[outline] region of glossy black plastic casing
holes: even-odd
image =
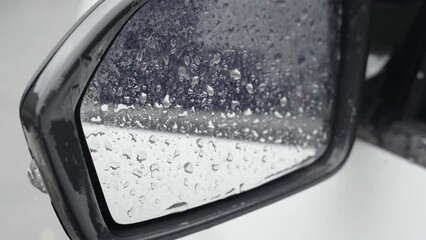
[[[55,210],[69,236],[73,239],[174,239],[218,224],[279,200],[320,182],[334,173],[341,167],[353,144],[360,88],[364,75],[367,52],[367,41],[370,5],[370,0],[342,0],[341,56],[339,74],[336,86],[336,94],[332,133],[329,146],[324,155],[312,164],[304,168],[247,192],[183,212],[140,223],[129,225],[119,225],[113,221],[108,211],[80,125],[79,106],[83,93],[99,63],[112,42],[126,22],[146,0],[105,0],[97,3],[71,30],[54,50],[39,70],[24,93],[20,108],[20,115],[25,135],[30,151],[38,166]]]

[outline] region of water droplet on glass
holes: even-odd
[[[283,118],[283,115],[281,114],[277,111],[275,111],[274,114],[277,118]]]
[[[204,144],[204,140],[202,138],[198,138],[196,141],[196,143],[199,148],[203,148]]]
[[[133,215],[133,208],[130,208],[127,212],[128,217],[132,217]]]
[[[185,162],[184,169],[187,174],[188,173],[193,173],[193,164],[191,162],[187,162],[186,164]]]
[[[199,157],[203,157],[204,155],[204,150],[200,150],[199,155]]]
[[[246,85],[246,89],[248,93],[252,94],[253,92],[253,85],[249,83],[247,84]]]
[[[280,103],[281,107],[285,107],[287,104],[287,98],[285,97],[283,97],[280,99]]]
[[[164,108],[169,108],[171,104],[169,95],[167,94],[164,98],[162,102]]]
[[[212,121],[210,120],[208,123],[207,129],[208,128],[210,130],[214,130],[215,128],[215,127]]]
[[[137,161],[141,162],[146,160],[147,158],[147,153],[144,151],[140,151],[137,156]]]
[[[193,87],[198,84],[199,80],[199,77],[197,76],[195,76],[192,78],[191,85]]]
[[[144,175],[143,174],[139,169],[133,169],[132,172],[132,174],[139,178],[140,178]]]
[[[107,104],[103,104],[102,106],[101,104],[101,111],[106,112],[107,112],[109,107],[108,106]]]
[[[179,155],[180,157],[180,151],[179,150],[175,150],[173,157],[173,159],[178,157]]]
[[[230,153],[228,153],[228,155],[226,159],[226,160],[230,162],[233,161],[233,155]]]
[[[220,62],[221,58],[221,54],[217,53],[216,52],[213,56],[213,58],[210,62],[210,66],[216,65]]]
[[[207,93],[209,96],[213,96],[214,95],[214,91],[213,87],[212,87],[209,85],[207,85]]]
[[[241,79],[241,74],[239,70],[238,69],[234,69],[230,71],[230,76],[232,79],[237,80],[237,81]]]
[[[212,164],[212,170],[214,171],[218,171],[220,166],[219,164]]]
[[[157,139],[155,135],[151,135],[149,139],[150,144],[151,143],[155,143]]]
[[[45,188],[44,182],[41,176],[40,172],[36,163],[34,159],[32,159],[29,166],[27,170],[27,175],[31,184],[36,188],[42,192],[45,193],[47,193],[46,186]]]
[[[139,99],[142,105],[143,104],[146,102],[147,98],[147,94],[145,93],[141,93]]]
[[[180,77],[185,79],[187,80],[191,79],[189,77],[189,75],[186,68],[182,66],[178,68],[178,74]]]
[[[107,138],[104,142],[105,149],[108,151],[112,151],[113,147],[111,143]]]
[[[111,163],[110,161],[109,167],[114,170],[118,169],[121,165],[121,163],[117,161],[112,161]]]

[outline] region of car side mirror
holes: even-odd
[[[369,0],[273,1],[201,1],[197,0],[123,1],[104,0],[98,3],[77,23],[47,59],[24,93],[20,108],[21,119],[26,139],[35,162],[32,166],[34,177],[43,182],[58,216],[71,239],[147,239],[176,238],[210,227],[289,196],[325,179],[341,167],[353,144],[360,87],[364,74],[370,4]]]

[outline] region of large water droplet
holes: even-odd
[[[179,150],[175,150],[173,157],[173,159],[178,157],[179,155],[180,157],[180,151]]]
[[[138,177],[139,178],[140,178],[144,175],[143,174],[139,169],[133,169],[132,172],[132,174]]]
[[[252,94],[253,92],[253,85],[249,83],[247,84],[246,85],[246,89],[248,93]]]
[[[109,167],[114,170],[118,169],[119,167],[120,169],[121,163],[117,161],[112,161],[111,163],[110,161]]]
[[[155,135],[151,135],[149,139],[150,144],[151,143],[155,143],[157,139]]]
[[[141,103],[141,104],[145,104],[145,103],[147,99],[147,94],[145,93],[141,93],[139,99]]]
[[[237,81],[241,79],[241,74],[239,70],[238,69],[234,69],[230,71],[230,76],[232,79],[237,80]]]
[[[287,105],[287,99],[285,96],[281,98],[280,100],[280,104],[283,108],[284,107]]]
[[[146,160],[147,158],[147,153],[144,151],[140,151],[137,156],[137,161],[141,162]]]
[[[184,169],[187,174],[188,173],[193,173],[193,164],[191,162],[187,162],[186,164],[185,162]]]
[[[133,212],[134,212],[133,208],[130,208],[127,212],[128,217],[132,217],[133,216]]]
[[[233,157],[232,153],[228,153],[228,155],[226,159],[226,160],[230,162],[233,161]]]
[[[198,84],[199,80],[199,78],[200,77],[196,76],[192,78],[191,85],[193,87]]]
[[[204,140],[202,138],[198,138],[196,141],[196,143],[199,148],[203,148],[204,146]]]
[[[164,97],[164,98],[162,102],[164,108],[169,108],[171,105],[170,98],[168,94]]]
[[[212,164],[212,170],[214,171],[218,171],[220,166],[219,164]]]
[[[214,91],[213,87],[212,87],[209,85],[207,85],[207,93],[209,96],[213,96],[214,95]]]
[[[217,53],[216,52],[213,56],[213,58],[210,62],[210,66],[216,65],[220,62],[221,58],[221,54]]]
[[[46,186],[45,188],[44,182],[41,176],[40,172],[36,163],[34,159],[32,159],[29,166],[27,170],[27,175],[31,184],[36,188],[42,192],[45,193],[47,193]]]

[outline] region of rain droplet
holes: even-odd
[[[164,108],[169,108],[171,105],[170,98],[168,94],[164,97],[164,98],[162,102]]]
[[[274,114],[277,118],[283,118],[283,115],[281,114],[277,111],[275,111]]]
[[[104,142],[105,149],[109,151],[112,151],[113,147],[111,143],[107,138]]]
[[[230,162],[233,161],[233,155],[230,153],[228,153],[228,155],[226,159],[226,160]]]
[[[199,157],[203,157],[204,155],[204,150],[200,150],[199,155]]]
[[[151,176],[153,178],[157,178],[159,176],[159,172],[160,172],[158,164],[153,164],[150,166]]]
[[[187,162],[186,164],[185,162],[184,169],[186,173],[191,173],[189,174],[193,173],[193,166],[191,162]]]
[[[231,102],[231,108],[234,109],[239,105],[239,102],[234,100],[232,101]]]
[[[266,84],[265,83],[261,83],[261,85],[260,83],[258,88],[260,92],[263,92],[265,90],[266,86]]]
[[[220,166],[219,164],[212,164],[212,170],[214,171],[218,171]]]
[[[192,78],[191,85],[193,87],[198,84],[199,80],[199,77],[197,76],[195,76]]]
[[[110,168],[114,170],[118,169],[121,165],[121,163],[117,161],[113,161],[109,164],[110,166]]]
[[[144,175],[143,174],[139,169],[133,169],[132,172],[132,174],[138,177],[139,178],[140,178]]]
[[[188,112],[187,111],[183,111],[183,112],[178,114],[179,119],[180,118],[183,118],[188,116]]]
[[[189,80],[189,78],[190,80],[189,75],[186,68],[182,66],[178,68],[178,75],[183,78],[187,80]]]
[[[140,151],[137,156],[137,161],[141,162],[147,159],[147,153],[144,151]]]
[[[150,144],[151,143],[155,143],[157,139],[155,135],[151,135],[149,139]]]
[[[210,130],[214,130],[215,128],[215,127],[212,121],[210,120],[208,123],[207,129],[208,128]]]
[[[252,94],[253,92],[253,85],[249,83],[247,84],[246,85],[246,89],[249,94]]]
[[[212,87],[209,85],[207,85],[207,93],[209,96],[213,96],[214,95],[214,91],[213,87]]]
[[[132,217],[133,215],[133,208],[130,208],[127,212],[128,217]]]
[[[196,141],[196,143],[199,148],[203,148],[204,146],[204,140],[202,138],[198,138]]]
[[[216,65],[220,62],[221,58],[221,54],[217,53],[216,52],[213,56],[213,58],[210,62],[210,66]]]
[[[180,156],[180,151],[179,150],[175,150],[173,157],[173,159],[178,158],[176,157]]]
[[[238,69],[234,69],[230,71],[230,76],[232,79],[237,80],[237,81],[241,79],[241,74],[239,70]]]
[[[134,196],[136,192],[135,189],[131,189],[130,192],[129,192],[131,196]]]
[[[185,65],[189,66],[190,62],[190,60],[189,56],[186,55],[184,58],[184,61]]]
[[[141,93],[139,99],[142,105],[143,104],[146,102],[147,98],[147,94],[145,93]]]
[[[108,106],[107,104],[103,104],[102,106],[101,104],[101,111],[106,112],[107,112],[109,107]]]
[[[285,97],[283,97],[280,99],[280,103],[281,107],[285,107],[287,104],[287,98]]]

